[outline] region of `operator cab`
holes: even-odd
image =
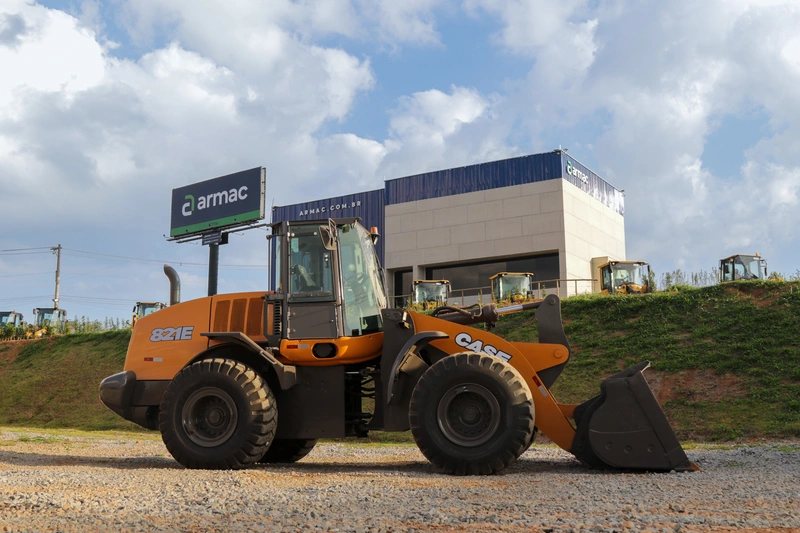
[[[35,308],[33,312],[35,316],[35,326],[37,329],[50,326],[55,326],[66,320],[66,310],[55,308]]]
[[[756,253],[755,255],[737,254],[721,260],[719,269],[722,282],[741,280],[750,280],[759,279],[763,280],[768,278],[766,261]]]
[[[418,306],[427,309],[434,309],[441,306],[447,305],[450,291],[450,282],[447,280],[412,280],[412,306]]]
[[[9,324],[15,327],[20,327],[23,323],[23,315],[14,311],[8,312],[0,312],[0,330]]]
[[[600,266],[601,278],[601,292],[609,294],[618,294],[645,293],[651,291],[649,280],[650,269],[648,263],[641,261],[612,261]]]
[[[533,299],[533,274],[528,272],[500,272],[490,277],[492,293],[492,298],[494,303],[507,302],[517,303],[527,301]]]
[[[271,286],[275,292],[273,296],[267,295],[268,299],[283,300],[291,310],[286,314],[286,338],[321,338],[358,337],[382,331],[381,310],[388,306],[382,273],[374,247],[378,230],[370,232],[360,224],[358,218],[292,222],[282,222],[272,225],[272,273]]]
[[[137,302],[132,311],[131,327],[134,327],[138,320],[155,312],[166,308],[166,304],[159,302]]]

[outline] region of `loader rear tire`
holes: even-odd
[[[409,406],[409,421],[412,434],[421,452],[438,468],[448,474],[463,475],[485,475],[500,472],[516,460],[530,444],[534,427],[534,406],[531,393],[524,379],[514,367],[499,358],[479,353],[465,352],[445,357],[426,370],[415,387]]]
[[[178,462],[190,469],[238,469],[257,462],[266,452],[273,439],[277,425],[277,409],[274,397],[268,386],[254,370],[243,364],[232,360],[215,358],[202,360],[185,368],[174,377],[164,394],[160,407],[159,426],[165,446]]]
[[[275,439],[272,443],[264,456],[258,461],[261,463],[293,463],[298,461],[308,455],[313,449],[317,443],[317,439]]]

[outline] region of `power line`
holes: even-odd
[[[48,254],[52,252],[47,251],[0,251],[0,255],[6,256],[29,255],[33,255]]]
[[[62,248],[63,251],[68,251],[77,254],[107,258],[108,260],[131,261],[136,261],[149,263],[170,264],[177,265],[183,267],[208,267],[208,262],[191,262],[175,260],[151,259],[144,257],[135,257],[101,253],[69,248]],[[22,255],[43,254],[52,253],[52,247],[40,247],[36,248],[25,248],[0,250],[0,255]],[[243,269],[258,269],[267,267],[266,264],[221,264],[218,266],[222,268]]]
[[[207,267],[209,263],[203,263],[180,261],[173,261],[158,259],[149,259],[141,257],[134,257],[100,253],[74,249],[68,248],[63,248],[63,250],[80,254],[116,259],[120,259],[128,261],[139,261],[143,262],[175,264],[181,266],[186,266]],[[263,268],[267,265],[240,265],[234,264],[230,265],[224,264],[220,264],[219,267],[232,268]]]
[[[30,276],[47,274],[51,275],[53,274],[52,270],[47,272],[29,273],[22,274],[0,275],[0,278],[17,277],[26,276]]]
[[[111,298],[107,298],[87,296],[63,295],[62,294],[62,298],[72,299],[87,302],[91,301],[110,302],[130,302],[132,299]]]
[[[51,250],[51,247],[35,247],[33,248],[28,248],[12,249],[0,250],[0,253],[4,253],[9,252],[7,253],[16,252],[22,252],[38,250]],[[43,253],[45,252],[41,252],[39,253]]]

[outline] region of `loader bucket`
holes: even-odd
[[[697,466],[688,459],[642,373],[651,364],[645,361],[611,376],[600,384],[601,394],[578,406],[575,410],[576,434],[571,451],[580,460],[592,467],[606,467],[655,471],[682,471],[699,470]]]

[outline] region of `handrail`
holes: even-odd
[[[579,294],[583,294],[592,293],[592,286],[597,280],[590,278],[567,278],[563,279],[553,279],[537,281],[533,282],[536,287],[535,292],[535,298],[542,298],[553,291],[562,299]],[[489,301],[491,301],[491,286],[485,286],[481,287],[475,287],[450,290],[451,297],[447,300],[454,304],[453,298],[460,299],[462,307],[466,304],[465,298],[474,296],[478,296],[478,303],[489,303],[483,301],[485,291]],[[393,296],[395,302],[400,298],[405,304],[413,294],[402,294]],[[588,290],[579,291],[578,283],[590,283]],[[464,293],[477,290],[478,294],[468,296]],[[460,297],[455,294],[460,293]]]

